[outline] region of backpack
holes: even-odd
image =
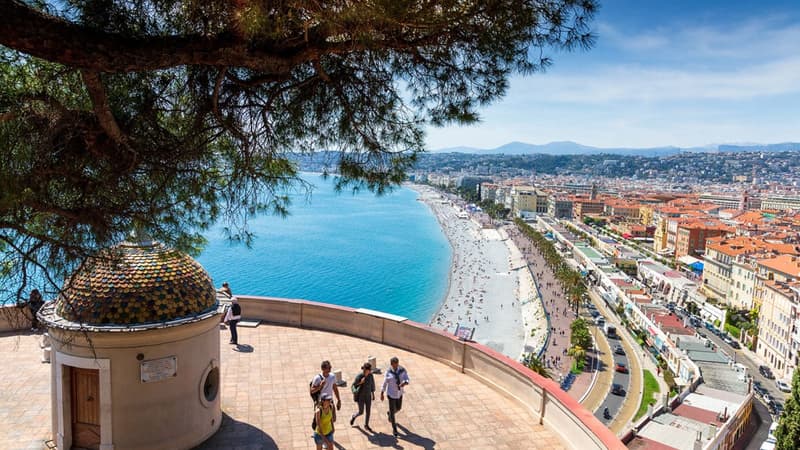
[[[319,402],[319,398],[321,394],[321,389],[315,392],[311,392],[311,389],[317,376],[315,376],[311,381],[309,384],[309,388],[310,396],[314,403],[316,404]],[[320,377],[321,381],[320,383],[325,379],[321,373],[318,376]]]
[[[358,374],[355,378],[352,384],[351,385],[351,391],[353,395],[353,398],[354,402],[358,402],[359,393],[362,386],[358,384],[360,377],[363,378],[363,374]]]

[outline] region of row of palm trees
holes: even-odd
[[[569,266],[550,240],[517,217],[515,222],[520,232],[534,244],[541,254],[545,262],[552,271],[557,281],[561,287],[570,306],[578,313],[582,299],[587,291],[581,274]],[[534,372],[551,379],[553,377],[541,359],[531,354],[524,363]],[[577,361],[582,361],[586,355],[586,344],[582,342],[575,342],[574,338],[568,353]],[[576,334],[574,329],[572,334]]]
[[[540,252],[549,268],[552,270],[564,293],[570,306],[578,313],[581,302],[587,291],[586,285],[584,284],[583,277],[579,272],[569,266],[564,259],[559,253],[553,243],[542,234],[520,219],[518,217],[515,221],[518,228],[526,237],[530,239]]]

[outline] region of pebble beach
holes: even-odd
[[[545,343],[547,334],[547,324],[541,301],[538,296],[533,277],[522,255],[504,229],[484,228],[459,207],[448,200],[432,187],[423,185],[409,185],[420,194],[419,200],[429,206],[439,222],[452,248],[452,255],[448,290],[440,308],[430,321],[431,326],[454,333],[458,325],[475,328],[473,340],[515,359],[521,358],[524,353],[537,353]]]

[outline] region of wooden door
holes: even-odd
[[[99,385],[99,371],[94,369],[71,368],[71,405],[72,427],[72,449],[98,449],[101,441],[100,436],[100,408]]]

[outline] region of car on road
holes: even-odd
[[[621,362],[617,362],[615,365],[615,371],[617,372],[624,373],[628,373],[628,368],[626,364]]]
[[[769,367],[764,365],[760,365],[758,369],[759,369],[759,373],[763,376],[768,379],[774,379],[774,375]]]
[[[778,389],[782,392],[786,392],[787,393],[791,392],[791,387],[785,382],[781,380],[776,380],[775,384]]]
[[[625,396],[626,392],[624,388],[619,384],[615,383],[611,385],[611,388],[610,392],[615,395],[621,396]]]
[[[625,352],[622,346],[618,344],[614,348],[614,353],[618,355],[625,355]]]
[[[723,341],[730,346],[735,349],[739,349],[740,347],[739,343],[728,335],[726,335],[722,337]]]

